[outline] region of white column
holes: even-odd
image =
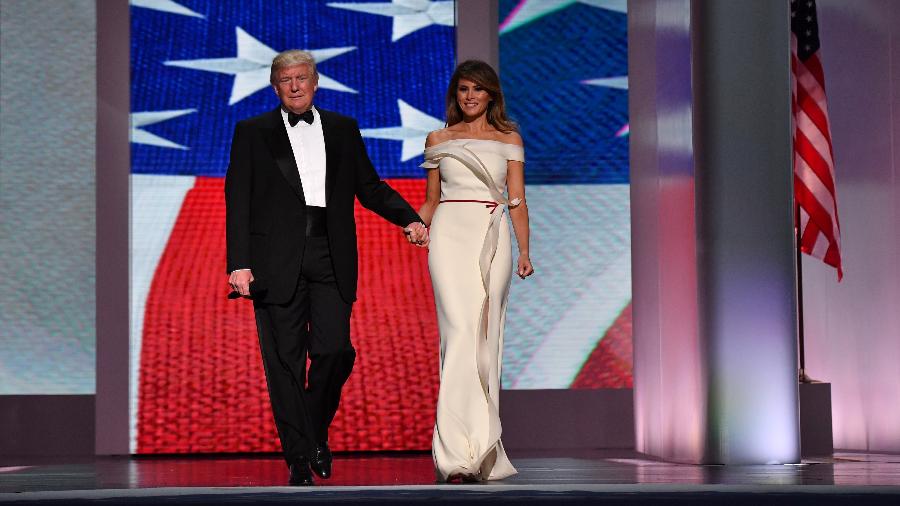
[[[637,450],[667,459],[690,462],[733,464],[798,462],[800,458],[797,384],[795,274],[792,226],[791,147],[788,5],[784,1],[661,0],[629,3],[629,67],[630,85],[636,436]]]

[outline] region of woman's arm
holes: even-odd
[[[523,161],[507,160],[507,188],[509,200],[520,199],[520,203],[514,207],[510,207],[509,212],[519,249],[516,272],[519,277],[523,279],[534,272],[529,253],[529,220],[527,204],[525,196],[524,165]],[[510,132],[509,142],[523,147],[522,137],[516,132]]]
[[[524,172],[524,166],[522,162],[509,160],[507,171],[507,185],[510,202],[517,198],[521,200],[518,205],[509,209],[509,213],[518,245],[519,253],[516,272],[522,280],[534,272],[529,255],[529,220],[527,204],[525,197]]]
[[[428,169],[426,183],[425,196],[425,200],[419,211],[419,215],[426,225],[430,227],[432,218],[436,208],[439,203],[441,193],[439,168]],[[437,140],[438,132],[432,132],[427,136],[425,146],[426,148],[439,143]]]

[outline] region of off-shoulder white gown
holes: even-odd
[[[429,266],[435,297],[440,335],[440,384],[433,440],[433,456],[437,478],[444,482],[454,474],[484,480],[502,479],[516,473],[503,448],[499,415],[499,395],[504,325],[509,289],[513,266],[507,209],[519,201],[509,202],[506,197],[507,160],[524,161],[524,150],[520,146],[490,140],[454,139],[425,149],[424,168],[440,170],[441,200],[433,216],[430,229]]]

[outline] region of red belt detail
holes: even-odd
[[[485,208],[490,208],[491,210],[490,215],[494,212],[499,205],[497,202],[490,201],[474,200],[442,200],[438,203],[478,203],[485,204]]]

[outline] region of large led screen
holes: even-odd
[[[132,451],[141,453],[278,451],[278,442],[268,402],[250,302],[226,299],[223,178],[235,122],[274,108],[279,104],[267,81],[271,57],[287,48],[309,49],[318,58],[320,77],[316,106],[357,117],[376,170],[416,208],[424,201],[424,172],[419,166],[426,133],[443,127],[443,99],[455,62],[454,2],[320,1],[271,0],[262,2],[185,0],[178,2],[131,1],[132,44],[131,375]],[[618,255],[627,244],[627,137],[613,135],[609,143],[617,152],[593,144],[584,158],[565,150],[566,163],[552,167],[554,141],[540,140],[539,117],[531,118],[522,72],[509,65],[507,35],[501,31],[502,74],[514,115],[525,134],[529,206],[532,212],[532,256],[540,272],[526,281],[514,278],[505,341],[504,387],[519,388],[617,387],[630,385],[630,325],[628,317],[628,258]],[[351,333],[358,357],[329,436],[333,450],[420,450],[430,448],[438,383],[438,331],[425,251],[408,245],[398,229],[358,206],[356,214],[360,253],[359,301],[354,305]],[[617,131],[626,123],[625,91],[580,84],[606,102],[597,108],[616,111],[594,119]],[[624,13],[612,12],[613,34],[599,25],[597,37],[617,41],[604,50],[617,55],[624,75]],[[589,235],[572,239],[573,249],[560,249],[565,232]],[[564,367],[539,370],[566,355]],[[501,1],[502,19],[517,7]],[[607,224],[613,237],[592,224]],[[584,137],[594,144],[599,130]],[[619,179],[604,179],[597,174],[619,175]],[[606,316],[597,323],[598,306]],[[613,284],[616,292],[599,294]],[[601,271],[578,271],[600,265]],[[590,158],[600,151],[604,160]]]

